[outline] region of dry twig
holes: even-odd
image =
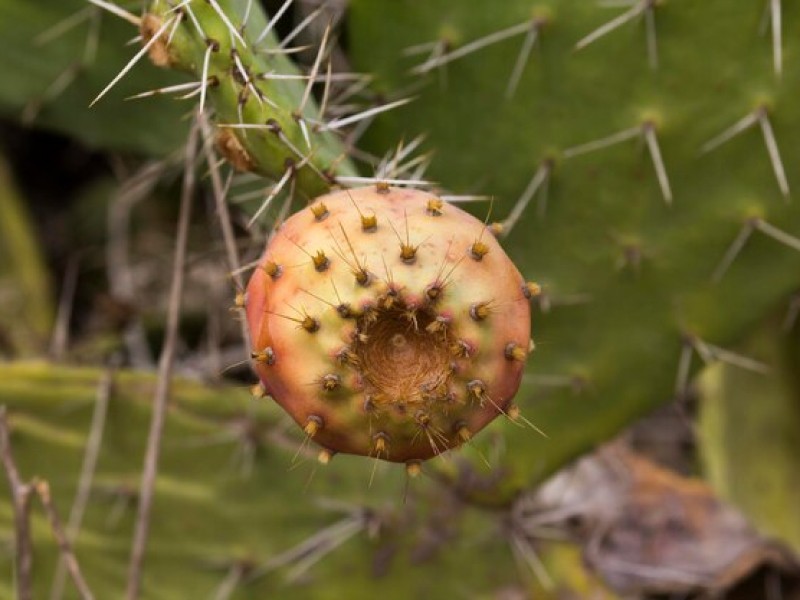
[[[0,409],[0,455],[9,483],[11,493],[14,516],[16,569],[15,573],[18,600],[33,600],[32,583],[32,546],[29,515],[31,494],[32,490],[31,486],[22,482],[11,452],[9,431],[6,415],[6,409],[3,405]]]
[[[144,557],[149,531],[150,518],[165,418],[166,408],[178,336],[178,326],[184,280],[184,268],[190,216],[196,181],[194,164],[197,150],[199,128],[196,123],[191,129],[186,147],[184,176],[175,252],[164,343],[159,363],[157,383],[153,401],[152,415],[140,488],[139,503],[130,560],[126,596],[127,600],[136,600],[140,593]]]

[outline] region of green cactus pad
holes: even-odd
[[[701,349],[731,345],[769,311],[781,309],[800,282],[800,204],[782,192],[781,166],[790,189],[800,185],[795,173],[800,142],[798,39],[784,34],[782,45],[785,67],[781,78],[774,74],[771,36],[758,34],[763,4],[732,10],[726,2],[636,4],[615,9],[588,2],[503,2],[502,7],[480,2],[357,0],[351,3],[350,46],[356,67],[376,74],[376,84],[383,93],[416,84],[420,97],[414,105],[381,118],[366,141],[369,149],[385,148],[399,137],[426,133],[437,154],[429,176],[452,189],[495,196],[493,219],[509,216],[538,171],[547,177],[506,239],[506,249],[525,275],[535,275],[545,290],[535,333],[538,350],[523,379],[519,406],[549,436],[548,440],[508,426],[507,457],[522,481],[538,478],[622,428],[635,417],[682,394],[688,378],[675,387],[687,343]],[[514,38],[490,45],[421,75],[411,72],[435,51],[454,52],[486,36],[526,22],[538,29],[536,43],[512,98],[506,98],[508,83],[526,37],[524,26]],[[723,258],[754,217],[762,220],[727,269],[720,268]],[[643,11],[578,51],[575,45],[613,19]],[[749,115],[749,128],[707,152],[703,147]],[[428,43],[426,54],[408,57],[408,49]],[[657,47],[657,66],[648,61],[648,43]],[[703,363],[694,351],[689,376]],[[655,37],[646,22],[653,16]]]

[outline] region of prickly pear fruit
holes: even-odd
[[[265,14],[256,6],[236,0],[215,0],[211,2],[167,2],[152,0],[142,20],[140,32],[152,62],[158,66],[184,70],[198,79],[201,109],[206,101],[214,107],[214,119],[218,125],[217,147],[237,170],[255,172],[278,180],[290,170],[298,193],[311,197],[328,190],[335,175],[355,175],[344,147],[331,128],[322,127],[323,116],[316,107],[310,92],[315,78],[313,73],[308,83],[298,85],[299,72],[273,37],[274,21],[267,22]]]
[[[464,443],[501,413],[515,415],[510,402],[520,383],[524,363],[530,348],[530,288],[483,222],[428,192],[380,186],[339,191],[320,197],[306,209],[290,217],[272,238],[246,289],[246,313],[252,338],[254,366],[266,390],[323,449],[325,459],[338,452],[364,455],[413,465]]]

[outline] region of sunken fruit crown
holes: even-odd
[[[380,186],[335,192],[317,199],[309,208],[292,216],[274,235],[248,285],[246,311],[253,344],[253,361],[266,390],[322,448],[321,460],[337,452],[366,455],[400,463],[424,460],[464,443],[499,414],[514,414],[510,401],[518,388],[530,345],[530,287],[483,223],[430,193]]]

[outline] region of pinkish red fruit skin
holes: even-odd
[[[524,362],[507,358],[506,349],[511,342],[527,350],[530,342],[530,305],[522,290],[524,279],[483,223],[453,205],[444,204],[438,217],[430,213],[429,202],[439,203],[438,197],[422,191],[393,188],[380,192],[373,187],[331,193],[316,200],[317,215],[307,208],[290,217],[273,237],[247,287],[246,313],[255,354],[271,348],[275,361],[255,360],[254,366],[268,394],[304,428],[310,419],[321,425],[312,432],[314,441],[330,451],[373,456],[396,462],[424,460],[464,443],[464,431],[472,436],[505,410],[520,384]],[[335,308],[342,301],[361,311],[372,311],[372,320],[345,318]],[[471,306],[489,301],[489,316],[481,321],[470,316]],[[342,364],[337,357],[344,348],[361,357],[360,365]],[[325,270],[316,269],[311,257],[322,249],[330,262]],[[377,216],[376,231],[362,231],[362,216]],[[413,263],[401,259],[401,243],[416,248]],[[477,240],[489,251],[478,261],[470,250]],[[369,271],[371,282],[366,286],[359,284],[353,271]],[[487,392],[479,398],[470,393],[470,383],[479,381]],[[315,320],[320,329],[308,332],[300,322],[307,316]],[[441,296],[431,301],[425,290],[441,285]],[[470,356],[459,356],[455,346],[466,342]],[[322,382],[326,375],[336,375],[327,379],[336,389],[326,390]],[[280,267],[276,278],[268,273],[272,263]],[[416,348],[425,353],[421,361],[411,355]],[[421,388],[408,388],[409,381],[422,381]],[[399,301],[390,300],[390,290],[398,291]],[[318,219],[320,202],[328,214]],[[432,326],[436,316],[444,319]]]

